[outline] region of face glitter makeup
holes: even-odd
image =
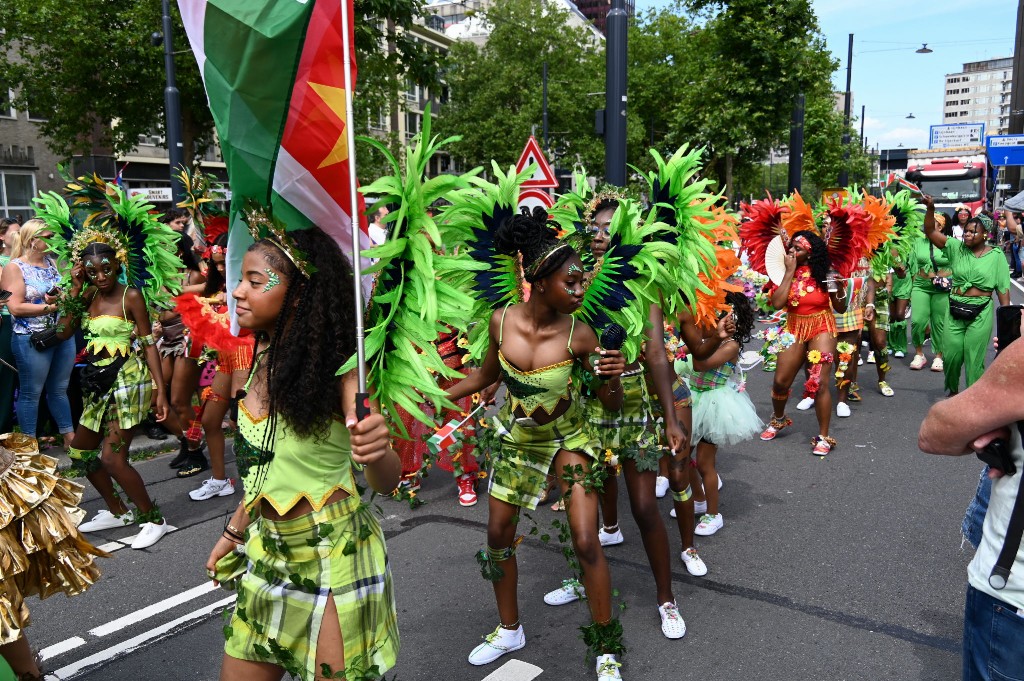
[[[262,290],[265,293],[271,291],[275,287],[281,283],[279,275],[275,271],[268,269],[264,269],[268,276],[268,280],[266,284]]]

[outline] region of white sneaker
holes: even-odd
[[[689,573],[694,576],[703,576],[707,574],[708,568],[694,547],[685,550],[681,553],[681,557]]]
[[[546,604],[553,606],[558,606],[570,603],[585,598],[585,589],[581,582],[575,579],[563,580],[561,587],[547,593],[543,599]]]
[[[936,372],[942,372],[944,369],[944,363],[942,357],[935,357],[931,365],[931,371]]]
[[[724,484],[722,476],[719,473],[717,476],[717,490],[721,490]]]
[[[677,516],[677,514],[675,508],[673,507],[670,511],[670,517],[672,518],[676,518]]]
[[[927,360],[923,354],[917,354],[912,361],[909,366],[910,370],[920,370],[927,364]]]
[[[678,610],[677,606],[675,602],[667,602],[659,606],[659,612],[661,619],[662,631],[665,636],[670,639],[678,639],[683,637],[686,632],[686,625]]]
[[[694,511],[695,515],[704,515],[707,510],[707,501],[694,501]],[[673,509],[673,518],[674,516],[674,507]]]
[[[160,524],[152,523],[143,523],[139,526],[141,530],[132,543],[130,548],[137,549],[145,549],[156,543],[171,529],[165,518]]]
[[[667,477],[662,476],[658,475],[656,479],[656,487],[655,489],[657,498],[663,498],[666,494],[669,488],[669,481]]]
[[[902,351],[898,350],[897,352],[896,350],[893,356],[896,358],[904,358],[906,354]]]
[[[235,491],[233,482],[230,478],[223,480],[218,480],[212,477],[204,480],[200,488],[189,492],[189,496],[192,500],[199,501],[209,499],[215,497],[232,495]]]
[[[797,409],[803,411],[809,410],[814,404],[815,400],[813,397],[805,397],[801,399],[797,406]]]
[[[598,681],[620,681],[622,678],[619,669],[621,665],[612,654],[597,656],[596,668]]]
[[[131,510],[120,516],[115,515],[108,510],[103,509],[97,512],[93,519],[79,525],[78,530],[83,533],[94,532],[109,529],[120,528],[134,523],[134,515]]]
[[[609,532],[602,526],[599,530],[599,539],[601,546],[611,546],[621,544],[625,541],[620,528],[617,525],[614,532]]]
[[[722,513],[716,514],[706,514],[702,515],[700,521],[694,529],[695,534],[702,536],[710,536],[714,534],[723,527],[724,521]]]
[[[843,402],[837,402],[836,407],[836,413],[838,417],[843,418],[851,416],[851,412],[850,408],[847,403]]]
[[[875,355],[873,351],[869,351],[866,362],[869,364],[875,364],[876,360]]]
[[[477,666],[489,664],[507,653],[523,648],[526,644],[525,635],[522,625],[518,626],[516,630],[508,630],[499,625],[492,633],[484,637],[484,642],[475,648],[470,654],[468,658],[469,663]]]
[[[858,359],[858,366],[862,366],[864,364],[864,360],[862,356],[859,356]]]

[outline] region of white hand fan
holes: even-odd
[[[781,236],[777,236],[770,241],[765,253],[765,266],[766,272],[773,284],[777,286],[782,282],[786,272],[785,257],[787,252]]]

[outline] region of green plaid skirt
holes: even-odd
[[[127,430],[141,423],[150,409],[153,389],[153,385],[149,369],[142,357],[137,353],[132,353],[122,367],[109,391],[101,395],[83,394],[83,411],[79,424],[94,432],[102,432],[105,425],[116,420],[122,430]],[[94,366],[105,366],[115,361],[115,357],[101,359],[94,362]]]
[[[661,452],[659,444],[660,438],[657,426],[651,414],[652,403],[642,368],[636,374],[622,376],[623,403],[621,411],[611,411],[605,408],[596,395],[591,395],[586,402],[586,420],[591,431],[600,444],[602,450],[610,450],[621,459],[633,460],[639,472],[656,471]]]
[[[294,520],[279,521],[257,518],[246,530],[247,569],[238,585],[238,599],[226,633],[225,653],[235,658],[277,664],[304,681],[313,681],[316,674],[316,649],[328,598],[334,598],[344,645],[344,655],[350,678],[375,666],[374,679],[395,665],[399,647],[396,608],[383,532],[369,507],[360,505],[360,498],[352,496]]]
[[[513,416],[509,408],[505,408],[493,419],[498,443],[493,456],[493,464],[488,493],[495,498],[517,506],[535,510],[547,488],[547,476],[559,450],[574,451],[598,461],[599,444],[586,426],[581,409],[575,400],[565,413],[549,423],[541,425],[527,425]]]

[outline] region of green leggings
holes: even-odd
[[[890,326],[887,337],[887,346],[894,352],[901,352],[906,353],[908,349],[907,340],[907,323],[904,319],[903,321],[890,321]]]
[[[944,329],[948,319],[949,294],[935,291],[930,279],[915,278],[911,298],[911,334],[912,342],[915,348],[923,347],[926,329],[930,324],[931,330],[931,341],[932,349],[935,354],[943,354]]]
[[[948,318],[943,339],[945,387],[948,392],[958,393],[962,368],[966,368],[966,387],[970,387],[985,371],[985,360],[991,341],[994,316],[994,305],[988,304],[976,318],[969,322]],[[978,302],[978,298],[959,298],[966,302]]]

